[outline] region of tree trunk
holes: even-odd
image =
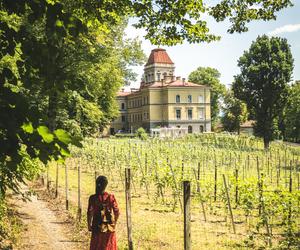
[[[265,150],[268,150],[270,145],[270,140],[268,138],[264,137],[263,139],[264,143],[264,146]]]

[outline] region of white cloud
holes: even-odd
[[[299,30],[300,30],[300,23],[298,24],[291,24],[287,25],[277,28],[274,30],[268,33],[268,35],[273,36],[274,36],[284,33],[288,33],[295,32]]]

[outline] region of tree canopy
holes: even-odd
[[[249,109],[253,110],[255,122],[254,130],[256,135],[263,137],[266,149],[268,147],[270,141],[277,135],[278,129],[278,120],[283,111],[288,95],[288,84],[291,80],[293,68],[293,59],[289,45],[286,39],[275,37],[270,38],[266,35],[260,36],[252,43],[249,50],[244,52],[243,56],[239,58],[238,65],[241,71],[239,75],[235,76],[235,80],[233,84],[233,89],[235,96],[246,103]]]
[[[188,78],[189,81],[193,82],[193,83],[206,85],[211,87],[211,112],[212,128],[214,129],[215,126],[218,120],[220,109],[220,101],[223,96],[224,95],[226,90],[225,85],[222,84],[219,79],[220,78],[220,74],[218,70],[214,68],[206,67],[198,67],[195,71],[191,72]]]
[[[241,124],[247,121],[248,117],[248,113],[246,104],[240,100],[234,97],[234,95],[232,91],[228,91],[225,96],[224,100],[224,104],[222,108],[223,110],[223,115],[221,118],[222,123],[225,131],[234,132],[238,132],[239,135],[240,133],[240,128]]]
[[[285,113],[284,126],[285,124],[285,139],[290,140],[296,142],[300,142],[300,81],[296,81],[289,89],[288,101],[286,106]]]

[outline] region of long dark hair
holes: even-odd
[[[102,194],[105,190],[107,186],[108,182],[107,177],[103,176],[98,176],[96,180],[96,194]]]

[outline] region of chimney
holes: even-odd
[[[165,84],[165,79],[161,79],[161,85],[164,86]]]
[[[181,77],[179,76],[175,78],[177,79],[175,80],[181,80]]]
[[[123,88],[122,87],[121,92],[124,92],[126,90]]]
[[[185,78],[182,78],[182,82],[184,86],[185,84]]]

